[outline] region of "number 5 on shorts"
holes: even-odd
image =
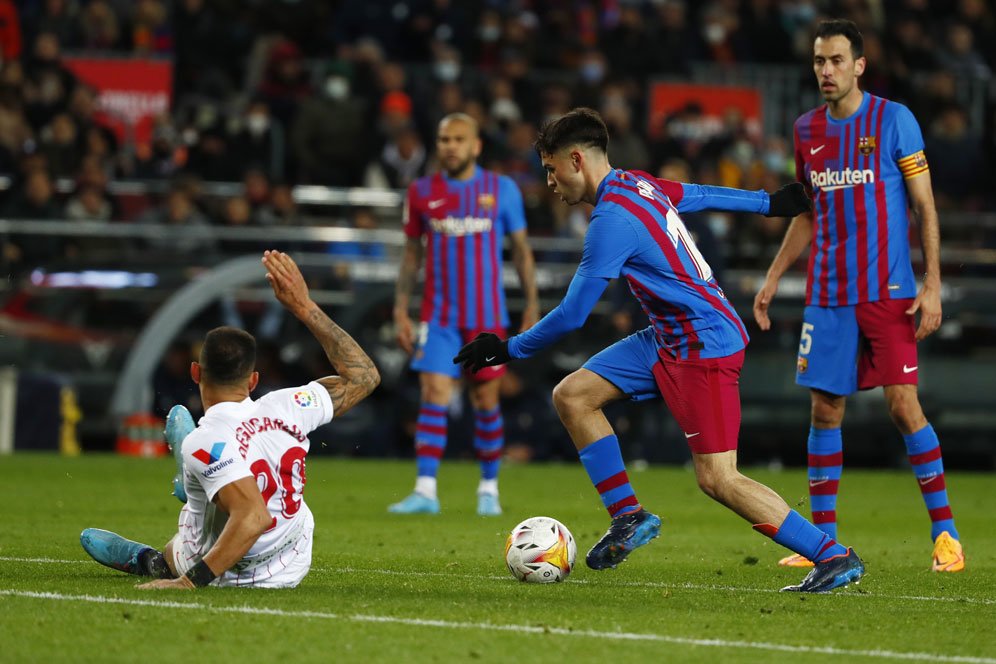
[[[813,340],[811,334],[814,329],[814,325],[810,323],[803,323],[799,348],[799,355],[803,356],[808,355],[811,350]]]

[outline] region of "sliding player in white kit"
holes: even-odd
[[[207,334],[199,361],[191,364],[191,376],[199,386],[205,413],[196,429],[188,412],[181,406],[174,407],[167,419],[167,441],[182,448],[181,482],[174,482],[174,493],[186,503],[180,512],[178,532],[162,551],[103,530],[87,529],[80,535],[83,547],[97,562],[135,575],[158,577],[137,587],[189,589],[210,584],[220,586],[295,587],[310,569],[314,519],[302,496],[306,479],[305,460],[309,447],[308,433],[343,413],[368,395],[380,381],[375,365],[354,340],[323,313],[310,298],[301,271],[288,255],[270,250],[262,256],[267,276],[278,300],[311,330],[338,373],[301,386],[272,392],[255,401],[249,395],[259,382],[255,366],[255,339],[245,331],[229,327],[216,328]]]

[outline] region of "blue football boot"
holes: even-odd
[[[836,588],[845,586],[851,583],[857,583],[866,572],[863,563],[852,548],[848,548],[846,554],[842,554],[817,562],[813,568],[800,584],[784,587],[781,591],[790,592],[825,593]]]
[[[184,470],[182,450],[182,443],[186,436],[194,430],[195,424],[188,410],[183,405],[174,405],[167,415],[165,430],[165,437],[176,462],[176,473],[173,479],[173,488],[172,493],[181,503],[186,503],[187,499],[183,482]]]
[[[478,493],[477,514],[480,516],[499,516],[503,513],[500,505],[498,495],[491,493]]]
[[[144,576],[151,575],[143,563],[144,554],[148,552],[157,553],[153,547],[126,539],[114,533],[104,530],[92,528],[88,528],[83,530],[80,536],[80,542],[85,551],[97,562],[108,567],[130,574]]]
[[[599,570],[615,567],[626,559],[630,552],[648,543],[659,536],[661,521],[659,517],[641,508],[640,510],[614,518],[609,529],[587,554],[586,561],[589,568]]]
[[[438,514],[440,511],[440,506],[438,498],[431,498],[417,492],[413,492],[400,502],[391,505],[387,508],[390,513],[405,514]]]

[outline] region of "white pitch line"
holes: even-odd
[[[671,589],[684,590],[702,590],[772,594],[779,594],[779,589],[742,587],[711,584],[675,583],[644,581],[597,581],[598,586]],[[510,576],[438,572],[410,571],[379,569],[311,567],[313,572],[343,574],[354,573],[414,577],[440,577],[496,580],[510,583],[514,581]],[[990,605],[996,605],[996,599],[981,598],[892,595],[868,592],[845,592],[836,596],[878,598],[876,599]],[[75,559],[30,558],[0,556],[0,562],[15,562],[53,564],[89,563],[89,560]],[[583,584],[592,583],[587,579],[573,578],[570,583]]]
[[[272,608],[260,608],[248,606],[218,606],[185,602],[154,600],[140,600],[93,595],[70,595],[59,593],[0,589],[0,596],[6,596],[46,600],[139,606],[159,608],[313,619],[341,620],[345,621],[454,629],[581,637],[607,640],[657,642],[677,645],[770,651],[855,657],[867,657],[898,660],[920,660],[934,662],[949,662],[957,664],[996,664],[996,659],[984,657],[941,655],[936,653],[844,649],[828,646],[803,646],[779,643],[681,637],[649,633],[610,632],[530,625],[463,622],[443,620],[406,618],[392,616],[357,614],[349,615],[312,611],[288,611]]]

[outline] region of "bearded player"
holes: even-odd
[[[814,202],[814,210],[795,217],[755,299],[754,315],[762,331],[770,328],[768,309],[782,275],[809,245],[806,303],[797,362],[796,383],[811,388],[811,427],[808,440],[809,484],[813,522],[833,538],[837,533],[836,501],[842,468],[842,424],[847,396],[856,391],[882,387],[890,416],[901,434],[930,519],[934,572],[958,572],[965,568],[964,554],[948,500],[939,439],[923,413],[917,393],[919,363],[916,344],[939,328],[942,315],[938,223],[921,131],[912,113],[901,104],[862,91],[857,84],[866,66],[861,33],[851,21],[832,20],[819,23],[814,43],[813,69],[826,104],[804,114],[796,120],[794,135],[797,180],[804,183]],[[922,287],[918,290],[910,260],[908,208],[919,223],[925,270]],[[806,567],[813,564],[802,555],[784,557],[779,564]],[[920,312],[919,328],[913,318]]]
[[[410,366],[419,373],[421,396],[415,435],[417,475],[413,493],[389,507],[389,512],[405,514],[438,513],[437,474],[447,441],[448,406],[460,378],[466,378],[474,419],[474,448],[481,468],[477,493],[477,514],[484,516],[501,515],[497,477],[505,438],[499,399],[499,385],[505,367],[488,367],[476,372],[463,372],[450,361],[459,348],[477,334],[486,331],[503,335],[509,323],[502,280],[502,245],[505,234],[509,237],[511,254],[526,301],[520,328],[526,330],[539,318],[539,308],[533,256],[528,243],[522,197],[512,179],[482,169],[475,163],[482,149],[477,122],[467,114],[457,113],[446,116],[439,124],[436,144],[441,171],[415,181],[408,190],[403,222],[407,238],[396,288],[394,316],[400,347],[414,355]],[[425,275],[419,326],[415,327],[408,314],[409,300],[424,253]]]

